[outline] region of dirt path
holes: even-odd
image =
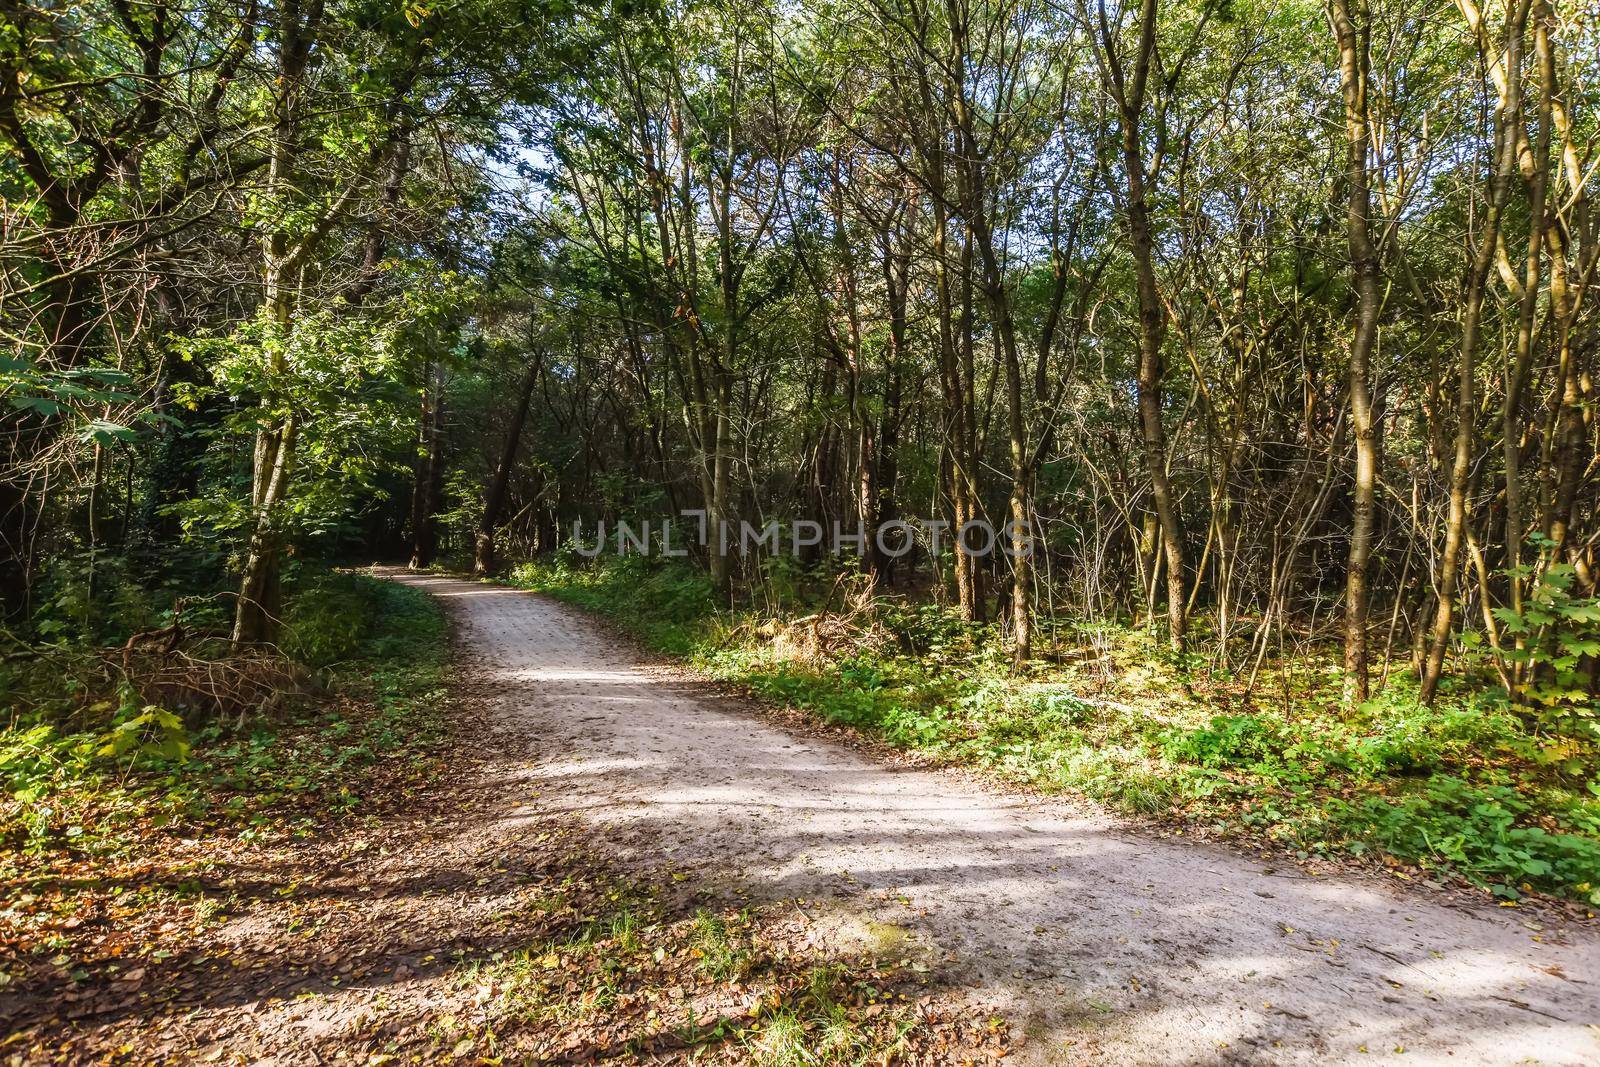
[[[876,937],[909,937],[965,967],[978,994],[1005,1004],[1028,1037],[1022,1055],[1033,1062],[1156,1063],[1269,1062],[1402,1062],[1592,1064],[1600,1061],[1600,938],[1593,929],[1547,930],[1515,909],[1451,907],[1424,894],[1280,869],[1214,847],[1153,838],[1082,807],[1003,796],[945,773],[896,768],[837,745],[791,734],[656,669],[574,609],[531,594],[456,579],[406,576],[449,604],[478,660],[470,670],[504,720],[523,723],[535,753],[523,782],[530,807],[578,816],[611,845],[644,859],[742,885],[756,898],[817,898]]]

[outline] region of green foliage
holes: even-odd
[[[65,855],[118,855],[135,848],[149,832],[196,832],[205,827],[234,826],[247,836],[276,826],[303,832],[333,814],[353,812],[361,804],[363,774],[382,768],[385,773],[408,773],[443,736],[444,679],[448,664],[448,626],[436,603],[420,591],[362,575],[305,576],[288,612],[303,625],[300,648],[326,664],[327,695],[302,706],[289,718],[210,722],[188,727],[172,710],[142,702],[129,685],[102,697],[94,651],[57,651],[31,668],[8,665],[0,677],[0,699],[9,711],[10,726],[0,732],[0,847],[40,863]],[[57,678],[53,689],[40,684],[47,675]]]
[[[1537,824],[1539,797],[1507,786],[1477,786],[1451,775],[1436,775],[1419,789],[1397,799],[1368,797],[1353,805],[1334,800],[1328,813],[1333,824],[1362,848],[1372,845],[1396,855],[1438,862],[1481,882],[1501,880],[1495,891],[1503,896],[1517,897],[1516,886],[1555,888],[1600,905],[1600,843],[1591,824],[1586,835],[1555,832]]]
[[[1261,762],[1282,746],[1265,719],[1254,715],[1215,715],[1206,726],[1192,730],[1170,730],[1163,736],[1162,753],[1170,761],[1196,764],[1210,768],[1247,765]]]
[[[914,606],[891,605],[885,608],[881,614],[882,621],[897,637],[904,648],[911,653],[926,655],[942,661],[977,653],[992,645],[984,626],[964,620],[958,613],[937,605],[925,604]]]
[[[1516,573],[1519,578],[1536,578],[1526,595],[1520,613],[1505,605],[1493,611],[1512,646],[1500,650],[1501,659],[1513,665],[1522,681],[1516,687],[1516,699],[1538,710],[1546,720],[1568,731],[1578,730],[1592,737],[1600,737],[1600,699],[1596,698],[1588,668],[1600,654],[1600,596],[1575,595],[1576,567],[1567,563],[1554,563],[1536,571],[1528,566]],[[1535,549],[1548,550],[1548,541],[1541,537],[1534,540]]]
[[[25,357],[0,354],[0,398],[6,411],[25,413],[37,417],[65,419],[81,443],[109,447],[138,441],[140,428],[153,426],[162,421],[160,414],[140,407],[132,378],[123,371],[105,367],[51,368]],[[109,416],[110,412],[120,413],[116,419]]]
[[[112,726],[94,750],[94,756],[101,759],[126,760],[132,765],[143,759],[154,761],[180,761],[187,757],[191,748],[183,721],[178,715],[154,705],[138,706],[136,696],[130,689],[124,688],[120,705]]]
[[[610,615],[619,605],[632,604],[622,621],[657,649],[674,654],[687,654],[696,644],[702,625],[708,622],[716,602],[711,584],[704,574],[685,566],[675,565],[659,557],[627,556],[597,567],[580,567],[578,556],[568,551],[550,565],[523,563],[514,568],[509,580],[528,588],[560,588],[565,600]]]
[[[364,576],[338,572],[319,572],[292,595],[285,621],[284,651],[294,659],[309,666],[324,667],[352,657],[359,651],[372,625],[381,589]]]
[[[710,977],[718,981],[738,980],[749,973],[752,963],[750,951],[733,932],[724,918],[712,912],[702,909],[694,916],[691,944],[701,969]]]
[[[82,643],[116,642],[166,622],[173,598],[171,589],[153,587],[134,579],[135,564],[125,557],[88,550],[79,553],[65,554],[53,560],[41,583],[31,629],[37,637],[54,642]]]
[[[59,794],[116,776],[180,766],[190,752],[190,740],[180,717],[160,707],[140,704],[136,692],[124,685],[114,706],[109,701],[91,710],[110,713],[104,728],[94,731],[66,732],[48,721],[0,732],[0,782],[16,808],[17,824],[6,837],[18,832],[29,844],[37,844],[49,834],[56,811],[51,800]],[[65,827],[66,838],[77,838],[85,832],[81,824]]]
[[[292,417],[296,425],[295,488],[276,520],[282,535],[295,543],[325,543],[352,530],[363,503],[384,495],[387,475],[409,475],[414,448],[415,392],[402,384],[413,363],[448,348],[454,338],[447,318],[455,287],[443,286],[436,292],[420,286],[383,321],[319,313],[304,314],[287,330],[262,314],[224,333],[192,336],[179,344],[182,359],[209,367],[211,383],[175,386],[174,399],[184,408],[220,407],[229,414],[205,435],[210,451],[202,492],[174,506],[187,534],[196,541],[239,545],[251,529],[250,472],[237,463],[248,455],[257,429]]]

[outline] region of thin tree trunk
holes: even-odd
[[[1129,230],[1130,248],[1135,267],[1139,312],[1139,358],[1137,374],[1137,403],[1145,465],[1152,484],[1152,493],[1165,555],[1169,644],[1176,653],[1184,649],[1187,620],[1184,592],[1185,570],[1182,523],[1168,474],[1168,447],[1162,418],[1164,366],[1162,350],[1166,320],[1154,268],[1155,244],[1148,200],[1150,179],[1143,156],[1145,147],[1141,130],[1146,91],[1155,56],[1158,0],[1142,0],[1138,20],[1138,46],[1131,71],[1125,72],[1116,57],[1116,48],[1109,29],[1102,24],[1103,43],[1111,66],[1113,89],[1121,114],[1123,159],[1127,183],[1125,211]]]
[[[239,594],[232,637],[234,647],[273,640],[278,628],[282,539],[278,516],[293,468],[298,426],[293,409],[275,416],[263,404],[263,423],[257,432],[252,477],[252,527]],[[274,104],[274,126],[266,182],[268,194],[278,194],[292,188],[298,152],[301,91],[324,12],[323,0],[314,0],[303,12],[298,4],[284,6],[279,12],[279,89]],[[276,335],[269,371],[276,378],[289,373],[283,351],[294,329],[295,291],[301,276],[300,262],[320,232],[292,243],[286,230],[273,228],[262,241],[265,316]]]
[[[1421,700],[1430,706],[1436,697],[1452,629],[1467,514],[1467,501],[1476,428],[1475,374],[1483,305],[1505,203],[1516,162],[1517,139],[1514,132],[1521,120],[1521,58],[1528,0],[1521,0],[1508,14],[1503,44],[1507,84],[1495,122],[1495,169],[1491,177],[1486,212],[1467,287],[1458,378],[1455,439],[1451,465],[1451,484],[1444,550],[1440,559],[1438,587],[1439,602],[1431,630],[1421,681]]]
[[[480,577],[492,574],[496,566],[496,532],[501,518],[511,471],[515,463],[532,398],[541,372],[543,359],[540,352],[529,366],[503,445],[501,453],[485,495],[483,512],[475,540],[473,573]]]
[[[436,380],[425,390],[421,422],[423,454],[420,458],[413,490],[411,525],[413,536],[412,556],[409,563],[410,569],[424,569],[432,565],[436,553],[438,539],[435,519],[443,473],[443,433],[444,405],[441,384]]]
[[[1331,0],[1329,12],[1338,46],[1346,116],[1347,150],[1346,156],[1348,252],[1357,305],[1348,372],[1348,387],[1355,453],[1351,537],[1348,556],[1345,603],[1344,665],[1346,701],[1356,703],[1366,700],[1369,692],[1368,581],[1375,514],[1379,448],[1369,364],[1377,336],[1382,300],[1377,253],[1370,232],[1371,196],[1368,178],[1369,130],[1369,54],[1370,16],[1364,0]]]

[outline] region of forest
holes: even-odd
[[[244,907],[216,864],[241,866],[336,828],[380,826],[465,773],[475,727],[447,709],[479,618],[426,581],[493,580],[563,605],[645,655],[916,766],[971,769],[998,788],[1078,797],[1165,833],[1227,843],[1577,922],[1600,906],[1600,8],[1592,0],[0,0],[0,879],[28,902],[0,917],[0,995],[70,1057],[134,1033],[167,1033],[115,961],[172,915]],[[639,956],[646,972],[688,943],[699,983],[736,988],[762,959],[777,988],[799,990],[754,1028],[693,1029],[672,1046],[771,1063],[911,1062],[1003,1051],[1005,1026],[958,1008],[868,1012],[877,999],[821,963],[795,979],[762,920],[714,904],[584,942]],[[491,1039],[420,1025],[371,1038],[372,1054],[475,1060]],[[581,829],[540,841],[544,878],[653,879],[582,852]],[[28,1015],[63,990],[107,984],[108,1031]],[[546,982],[539,961],[571,954],[524,948],[515,982]],[[576,1026],[526,1007],[494,1024]],[[122,931],[92,944],[71,915]]]

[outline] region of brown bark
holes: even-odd
[[[241,581],[232,639],[235,646],[274,640],[278,627],[280,557],[283,548],[280,515],[294,463],[298,429],[294,412],[272,413],[263,405],[263,422],[257,433],[252,478],[252,530]],[[323,16],[323,0],[314,0],[303,13],[298,4],[285,5],[278,14],[279,62],[278,94],[275,100],[271,156],[266,181],[269,194],[281,194],[291,185],[298,154],[303,83]],[[277,335],[269,371],[276,376],[287,372],[282,347],[293,327],[296,288],[300,275],[300,263],[321,231],[292,242],[286,231],[273,228],[263,240],[264,315]]]
[[[410,569],[423,569],[432,565],[437,551],[438,537],[436,517],[443,477],[444,402],[441,382],[436,379],[424,391],[419,431],[421,449],[413,489],[411,513],[412,551],[409,563]]]
[[[1370,16],[1364,0],[1330,0],[1329,13],[1339,53],[1346,122],[1347,242],[1356,307],[1348,373],[1348,393],[1355,452],[1350,543],[1347,564],[1344,648],[1345,696],[1353,704],[1366,700],[1369,693],[1368,582],[1375,515],[1379,448],[1370,369],[1371,356],[1377,337],[1382,300],[1378,257],[1370,226],[1372,204],[1369,180],[1369,58]]]
[[[1475,362],[1481,334],[1481,316],[1505,203],[1517,160],[1517,130],[1521,121],[1521,57],[1529,0],[1522,0],[1509,10],[1502,44],[1506,75],[1505,86],[1495,120],[1495,155],[1484,220],[1476,253],[1468,275],[1458,372],[1454,445],[1450,465],[1450,492],[1444,549],[1441,556],[1437,586],[1439,601],[1430,631],[1428,650],[1421,678],[1421,700],[1430,706],[1436,697],[1451,634],[1467,517],[1467,499],[1476,433]]]
[[[502,516],[510,474],[515,464],[532,398],[541,372],[543,360],[542,353],[537,353],[526,374],[511,421],[507,429],[500,456],[485,494],[483,511],[475,540],[473,574],[481,577],[491,575],[496,567],[496,532]]]
[[[1166,568],[1168,631],[1170,647],[1177,653],[1184,649],[1187,624],[1183,530],[1168,472],[1168,446],[1162,418],[1163,399],[1165,315],[1154,267],[1155,245],[1149,202],[1152,175],[1147,171],[1142,127],[1148,86],[1155,55],[1158,0],[1142,0],[1136,22],[1137,42],[1131,68],[1125,68],[1101,7],[1101,36],[1113,94],[1119,109],[1122,129],[1121,153],[1125,171],[1126,189],[1123,207],[1135,269],[1139,315],[1137,402],[1145,467],[1152,484],[1152,497],[1159,523]]]

